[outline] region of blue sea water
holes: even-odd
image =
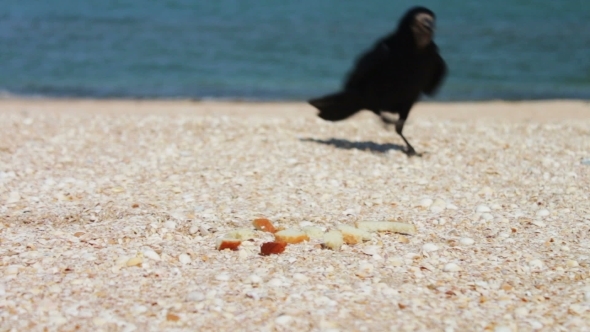
[[[303,100],[337,90],[356,57],[377,39],[395,28],[399,18],[410,6],[421,4],[433,9],[438,17],[437,41],[450,69],[450,75],[436,100],[482,100],[497,99],[514,100],[563,98],[590,99],[590,0],[550,0],[440,1],[372,0],[358,1],[336,0],[77,0],[0,0],[0,91],[11,94],[33,96],[114,98],[212,98],[266,100]]]

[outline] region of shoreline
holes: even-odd
[[[275,102],[204,100],[176,99],[103,99],[53,98],[0,98],[0,112],[11,111],[48,111],[67,112],[82,109],[86,112],[95,113],[133,113],[137,112],[150,114],[167,113],[171,112],[185,114],[246,116],[251,115],[296,116],[315,117],[315,109],[304,102]],[[410,114],[410,118],[423,117],[432,117],[446,119],[473,119],[484,118],[507,119],[519,121],[544,121],[576,119],[587,119],[590,115],[590,101],[580,100],[550,100],[508,101],[496,100],[498,101],[454,102],[423,101],[415,104]]]

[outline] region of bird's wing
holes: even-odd
[[[346,80],[344,86],[346,90],[354,90],[363,85],[367,78],[372,76],[390,56],[392,51],[385,43],[379,42],[378,44],[362,56],[359,59],[356,63],[355,67]]]
[[[435,67],[429,83],[423,90],[426,95],[431,96],[435,95],[439,88],[448,71],[446,63],[438,53],[436,53],[435,63]]]

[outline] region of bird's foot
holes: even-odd
[[[414,149],[410,147],[405,152],[405,154],[409,157],[421,157],[424,155],[421,153],[417,153]]]

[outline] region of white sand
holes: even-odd
[[[0,330],[160,331],[164,330],[211,331],[378,331],[395,330],[476,331],[582,330],[590,328],[590,167],[580,161],[590,156],[590,103],[579,102],[420,104],[412,113],[404,133],[423,158],[408,158],[398,150],[403,141],[392,131],[385,130],[374,116],[365,113],[335,125],[316,118],[312,107],[302,104],[196,103],[184,101],[66,101],[0,99]],[[313,225],[328,230],[358,221],[404,221],[416,225],[417,235],[374,234],[372,240],[336,251],[321,249],[321,239],[287,247],[283,255],[258,256],[261,243],[272,240],[272,235],[257,231],[255,241],[245,241],[239,252],[215,251],[216,239],[237,228],[249,228],[256,217],[268,217],[277,226],[293,228]]]

